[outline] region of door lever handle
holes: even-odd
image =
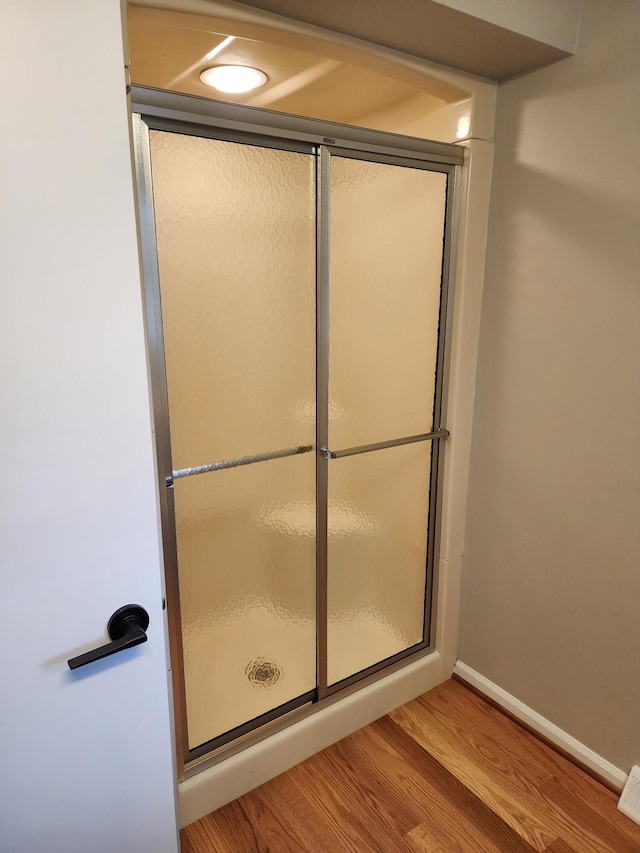
[[[146,630],[149,624],[149,616],[146,610],[138,605],[131,604],[120,608],[112,615],[108,622],[107,631],[112,642],[68,660],[68,667],[72,670],[101,659],[128,648],[138,645],[147,641]]]

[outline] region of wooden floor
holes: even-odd
[[[428,851],[432,853],[507,851],[547,851],[551,853],[628,853],[640,851],[640,827],[616,810],[617,797],[459,683],[449,681],[325,750],[268,783],[186,828],[181,834],[182,853],[258,853],[265,850],[275,853],[336,853],[340,851]]]

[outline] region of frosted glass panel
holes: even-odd
[[[191,749],[316,687],[315,596],[315,462],[313,454],[298,456],[177,480],[175,484],[179,576],[181,598],[189,744]]]
[[[427,546],[432,444],[421,442],[328,461],[327,648],[316,649],[316,456],[312,452],[173,480],[189,749],[198,747],[316,689],[316,653],[327,660],[329,686],[424,642]],[[174,470],[316,444],[316,209],[315,156],[152,129],[150,143],[171,453]],[[433,423],[447,178],[441,173],[356,159],[331,155],[330,209],[329,392],[329,447],[335,450],[431,431]]]
[[[427,442],[333,460],[329,463],[328,552],[328,683],[332,684],[423,641],[423,636],[431,443]]]
[[[433,421],[434,389],[439,319],[446,189],[445,174],[339,157],[331,158],[330,291],[330,405],[334,415],[330,417],[329,447],[338,449],[431,431]]]
[[[315,356],[315,254],[314,158],[309,155],[157,131],[151,131],[151,151],[173,462],[177,469],[314,442]]]
[[[173,470],[315,443],[315,174],[313,156],[152,130],[150,138]],[[314,454],[309,454],[175,480],[175,506],[189,745],[191,749],[315,688],[315,493]]]

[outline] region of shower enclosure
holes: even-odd
[[[348,128],[149,90],[136,90],[135,136],[147,311],[177,716],[185,760],[190,761],[309,703],[316,703],[430,647],[434,556],[436,549],[440,443],[448,434],[441,424],[453,177],[463,153],[452,146]]]

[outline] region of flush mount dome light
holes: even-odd
[[[239,65],[221,65],[204,70],[200,75],[200,79],[207,85],[225,93],[238,94],[249,92],[267,83],[267,75],[258,69],[251,67]]]

